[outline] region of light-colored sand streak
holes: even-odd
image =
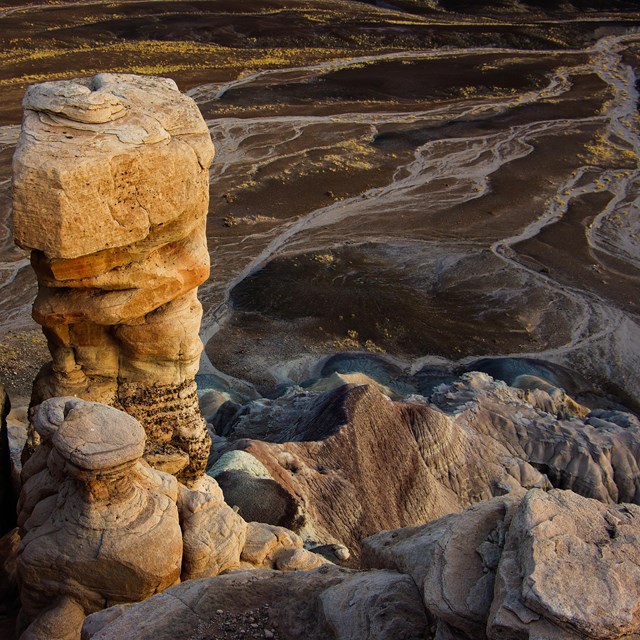
[[[285,246],[292,248],[296,235],[321,226],[329,226],[348,217],[376,214],[415,207],[437,210],[479,198],[486,193],[488,187],[487,178],[505,163],[527,155],[535,148],[526,140],[539,135],[576,126],[575,120],[527,124],[488,136],[478,136],[429,142],[416,149],[412,162],[397,169],[389,185],[375,188],[316,210],[301,218],[280,227],[280,232],[227,286],[227,297],[236,284],[261,267]],[[451,121],[486,112],[500,113],[516,102],[533,101],[537,98],[532,92],[522,99],[467,106],[457,113],[441,108],[434,112],[364,115],[372,126],[441,119]],[[441,193],[430,192],[429,203],[416,196],[425,185],[447,177],[458,186],[467,184],[466,189],[443,189]],[[236,135],[242,127],[245,136],[254,135],[257,127],[261,130],[272,118],[233,120],[232,126]],[[203,339],[207,340],[217,330],[215,317],[225,313],[224,305],[209,314],[203,328]],[[326,122],[328,118],[297,118],[277,118],[278,122],[286,119],[298,136],[301,126]],[[562,80],[554,77],[543,91],[545,96],[560,95],[568,86],[564,72]],[[344,114],[339,116],[330,116],[331,122],[361,122],[364,114]],[[212,125],[214,141],[230,139],[229,128],[223,134],[216,129],[224,126],[225,119]],[[225,158],[224,148],[218,144],[222,175],[227,171],[229,164]],[[233,144],[236,154],[243,155],[238,140]],[[250,175],[259,163],[246,169]],[[267,158],[262,164],[273,161],[277,158]]]
[[[303,75],[307,78],[317,77],[326,73],[378,62],[395,60],[410,61],[444,59],[452,59],[480,55],[494,56],[500,54],[515,56],[538,57],[543,55],[556,57],[574,53],[581,53],[581,50],[526,50],[484,47],[471,47],[473,48],[402,52],[376,54],[352,57],[344,59],[335,59],[315,64],[285,69],[276,69],[262,70],[244,75],[236,79],[222,83],[214,83],[198,86],[186,92],[198,103],[219,99],[232,90],[267,79],[272,83],[277,82],[290,82],[292,74]]]
[[[559,70],[544,89],[502,101],[475,100],[416,113],[343,114],[329,117],[294,117],[223,119],[211,124],[212,130],[234,147],[234,161],[222,165],[222,174],[243,154],[242,139],[271,126],[285,126],[284,142],[299,137],[305,127],[329,121],[354,125],[366,123],[375,129],[387,123],[452,121],[479,114],[501,113],[518,104],[535,103],[541,99],[559,97],[571,89],[571,75],[593,71],[613,89],[614,96],[605,113],[582,119],[558,120],[521,125],[491,135],[433,141],[418,147],[411,162],[398,168],[390,183],[316,210],[279,228],[279,232],[253,260],[227,285],[227,298],[233,287],[276,255],[305,245],[301,237],[314,228],[336,224],[352,216],[365,216],[409,209],[417,205],[433,210],[444,209],[481,197],[487,192],[489,176],[507,163],[531,153],[538,137],[567,131],[585,124],[606,124],[608,138],[614,146],[621,140],[639,156],[640,150],[635,79],[632,69],[622,64],[620,53],[627,42],[637,41],[637,36],[604,37],[588,51],[594,64]],[[571,338],[567,343],[535,353],[502,355],[530,355],[580,365],[597,356],[619,360],[610,364],[611,375],[631,392],[638,392],[639,385],[630,380],[638,363],[640,331],[636,322],[625,313],[592,293],[560,283],[520,262],[512,248],[517,242],[535,237],[543,228],[562,219],[574,197],[607,189],[613,194],[611,201],[598,215],[586,233],[590,247],[629,262],[639,261],[638,244],[630,239],[614,246],[601,229],[624,205],[638,216],[636,201],[640,189],[638,168],[628,171],[604,169],[584,166],[576,171],[536,219],[513,236],[494,242],[490,249],[512,269],[524,272],[534,281],[571,300],[579,312],[571,321]],[[265,77],[265,73],[257,73],[235,82],[201,88],[193,95],[202,101]],[[203,328],[203,340],[208,340],[216,331],[227,310],[226,302],[208,313]],[[426,185],[446,178],[455,188],[429,191],[428,203],[419,193]],[[277,144],[266,148],[254,167],[264,166],[277,160]],[[312,74],[339,67],[340,63],[333,62],[306,68]],[[413,370],[431,358],[426,355],[413,363]],[[627,215],[626,225],[637,224],[633,215]],[[448,53],[438,52],[424,55],[431,57]],[[375,57],[379,60],[407,55]]]
[[[361,215],[371,211],[411,205],[411,191],[435,179],[449,177],[471,181],[472,199],[485,194],[487,176],[505,163],[529,152],[534,148],[523,142],[529,133],[539,133],[558,124],[554,122],[522,127],[484,139],[480,136],[467,139],[429,143],[416,150],[413,163],[399,167],[389,185],[375,188],[310,213],[304,217],[281,227],[279,235],[228,284],[226,297],[238,282],[257,270],[298,233],[319,226],[329,225],[350,215]],[[506,112],[512,107],[562,95],[571,86],[567,69],[560,69],[544,89],[501,100],[467,100],[457,104],[439,105],[431,109],[409,113],[351,113],[326,116],[285,116],[246,118],[222,118],[209,123],[218,154],[212,171],[212,178],[216,184],[229,174],[252,176],[260,169],[285,157],[279,153],[279,147],[287,145],[301,136],[305,128],[320,125],[365,125],[375,131],[384,124],[398,124],[450,122],[474,117],[495,115]],[[245,142],[269,132],[278,143],[267,142],[259,160],[251,161],[251,154],[260,150]],[[224,313],[224,308],[210,311],[202,333],[205,339],[215,332],[216,317]],[[480,167],[473,167],[482,152],[490,152],[492,159]],[[316,145],[300,150],[300,155],[330,146]],[[444,145],[465,147],[449,154],[446,149],[438,150]],[[213,90],[211,86],[201,88],[200,99]],[[387,57],[410,56],[416,54],[391,54]],[[459,196],[452,202],[464,202],[464,197]],[[443,205],[434,201],[433,208]],[[484,52],[496,50],[477,49]]]
[[[586,172],[595,167],[585,166],[578,169],[565,185],[559,189],[557,195],[538,219],[513,236],[494,243],[491,248],[496,254],[539,278],[544,279],[548,286],[561,288],[567,291],[572,289],[562,287],[546,276],[512,260],[510,248],[519,242],[535,237],[543,228],[560,220],[566,212],[573,198],[602,190],[609,191],[613,196],[609,203],[597,216],[585,233],[590,246],[622,260],[640,261],[637,245],[629,251],[629,247],[620,247],[618,251],[613,251],[610,245],[603,242],[598,233],[604,222],[618,211],[621,204],[636,201],[640,176],[638,161],[640,157],[640,138],[638,134],[637,93],[634,87],[635,76],[632,70],[621,63],[618,51],[623,43],[635,38],[625,36],[603,38],[593,48],[597,55],[594,70],[614,91],[614,98],[605,115],[607,126],[607,137],[613,146],[615,137],[622,139],[634,149],[636,160],[636,168],[630,171],[600,169],[593,180],[586,183],[583,179]],[[610,320],[618,320],[614,325],[619,323],[619,318],[611,317],[615,312],[606,304],[607,312],[603,315]],[[573,289],[573,295],[578,299],[587,295],[584,291]],[[578,344],[580,338],[574,338],[573,342],[563,348],[572,349]],[[589,296],[589,306],[599,302],[595,296]],[[583,338],[592,341],[594,336]],[[597,259],[592,253],[593,260],[597,263]]]
[[[312,134],[313,128],[340,126],[359,138],[375,136],[384,125],[432,125],[505,114],[515,107],[561,97],[572,89],[572,76],[594,71],[615,93],[605,112],[587,118],[532,122],[484,135],[436,140],[419,146],[408,163],[398,166],[390,182],[320,208],[263,232],[250,233],[237,240],[237,252],[248,242],[263,244],[263,250],[251,257],[225,285],[223,303],[206,311],[201,335],[206,343],[219,329],[227,313],[231,289],[279,253],[308,247],[308,232],[338,224],[349,218],[376,216],[417,209],[436,212],[482,198],[489,191],[491,175],[509,163],[533,152],[537,139],[590,124],[606,124],[609,142],[640,155],[639,123],[634,71],[622,62],[621,53],[627,44],[640,41],[637,35],[603,37],[592,47],[583,51],[540,51],[481,48],[419,52],[402,52],[329,61],[304,67],[256,72],[229,82],[203,85],[188,92],[200,103],[214,101],[237,89],[254,84],[288,82],[294,77],[314,78],[328,72],[364,64],[395,60],[409,61],[489,55],[554,56],[588,53],[592,64],[558,69],[543,89],[501,99],[468,98],[412,112],[344,113],[326,116],[290,116],[223,118],[208,122],[218,151],[212,175],[216,184],[238,184],[282,161],[305,160],[309,153],[336,149],[335,141],[325,142]],[[578,169],[559,189],[539,216],[512,236],[495,241],[490,248],[509,268],[523,272],[533,281],[571,300],[579,313],[571,321],[571,340],[535,354],[506,354],[502,355],[531,355],[571,363],[588,363],[591,348],[595,357],[619,359],[623,378],[637,372],[640,332],[634,319],[594,294],[563,284],[521,262],[512,247],[522,240],[533,238],[544,228],[561,220],[575,197],[607,189],[614,196],[585,233],[590,248],[640,267],[640,217],[637,203],[640,192],[640,170],[637,166],[629,171],[584,166]],[[14,260],[0,263],[0,289],[9,289],[28,261],[14,250]],[[19,130],[17,126],[0,127],[0,146],[14,146]],[[11,233],[5,224],[0,239],[4,256],[11,246]],[[22,307],[3,322],[5,331],[25,313]],[[466,241],[451,237],[452,250],[463,246]],[[414,369],[432,357],[427,354],[413,363]],[[1,181],[0,188],[8,194],[9,179]],[[604,343],[617,344],[618,351]]]
[[[640,228],[640,212],[636,204],[640,193],[640,167],[637,162],[640,157],[640,117],[637,110],[638,100],[638,92],[635,87],[636,79],[632,69],[622,63],[620,51],[625,41],[629,40],[634,41],[634,37],[602,38],[595,47],[598,52],[596,71],[601,78],[611,86],[615,93],[612,105],[608,110],[609,128],[608,137],[613,145],[616,138],[623,140],[632,147],[636,160],[636,168],[631,172],[607,172],[601,177],[607,188],[616,196],[610,206],[597,216],[588,234],[590,244],[604,252],[624,260],[634,262],[640,269],[640,238],[637,233]],[[624,211],[624,203],[632,207],[626,226],[628,231],[635,227],[635,232],[620,233],[616,234],[615,243],[610,242],[606,232],[603,228],[606,223],[610,222],[616,211]]]
[[[566,212],[573,198],[605,189],[614,195],[609,203],[597,216],[585,233],[590,248],[596,248],[614,257],[639,264],[638,243],[614,247],[609,243],[603,242],[599,233],[604,223],[614,215],[624,202],[635,203],[638,194],[640,139],[638,135],[637,92],[634,85],[636,79],[632,69],[622,64],[619,52],[625,42],[636,40],[633,36],[601,38],[593,49],[596,54],[594,70],[614,91],[614,97],[606,113],[607,138],[614,147],[616,136],[634,149],[637,167],[631,171],[601,170],[591,182],[586,184],[582,179],[589,167],[581,167],[563,187],[542,216],[515,236],[492,244],[493,252],[514,267],[527,271],[533,277],[544,282],[547,287],[571,298],[581,310],[581,315],[574,319],[571,340],[566,344],[534,354],[506,354],[511,355],[530,355],[572,364],[589,362],[591,357],[599,357],[610,378],[637,398],[640,390],[637,373],[640,362],[640,330],[637,323],[624,312],[590,292],[561,284],[546,275],[525,266],[515,258],[511,247],[520,241],[534,237],[547,225],[556,223]],[[591,252],[594,263],[598,262],[597,257]]]

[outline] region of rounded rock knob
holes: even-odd
[[[23,104],[25,109],[55,114],[79,123],[96,124],[106,123],[123,117],[126,113],[126,108],[121,99],[106,89],[93,87],[90,83],[84,84],[78,81],[53,81],[34,85],[27,90]]]
[[[45,401],[37,408],[35,420],[36,428],[43,438],[50,439],[51,443],[61,456],[80,469],[97,472],[117,468],[136,461],[143,455],[146,436],[143,428],[135,418],[112,407],[69,397],[57,397]]]

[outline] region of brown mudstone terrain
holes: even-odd
[[[427,402],[416,395],[397,402],[390,401],[391,390],[365,377],[324,378],[322,383],[275,399],[251,402],[230,412],[221,407],[216,420],[215,463],[208,473],[216,478],[230,504],[236,505],[245,519],[258,513],[260,505],[268,506],[260,516],[272,524],[289,527],[308,539],[345,545],[357,560],[361,540],[377,531],[422,523],[515,489],[560,487],[606,503],[640,503],[640,467],[638,463],[640,424],[631,414],[602,410],[590,410],[533,376],[520,376],[512,388],[476,371],[465,375],[451,385],[439,385]]]
[[[0,376],[4,384],[0,438],[0,633],[28,640],[105,640],[111,638],[458,640],[639,638],[640,440],[640,308],[639,110],[640,12],[636,2],[403,0],[391,3],[348,0],[159,0],[0,2]]]

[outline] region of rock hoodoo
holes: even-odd
[[[140,601],[177,583],[196,578],[207,578],[230,570],[264,568],[287,572],[312,570],[327,563],[324,558],[303,548],[303,540],[291,530],[256,522],[245,522],[225,501],[216,480],[204,475],[187,488],[171,475],[151,468],[141,457],[145,446],[145,431],[133,417],[114,408],[73,397],[47,399],[36,408],[32,419],[41,441],[22,471],[23,485],[18,506],[20,545],[17,551],[17,570],[22,606],[18,630],[24,640],[64,640],[77,637],[85,616],[107,607]]]
[[[65,638],[64,624],[71,630],[81,625],[85,614],[102,609],[107,603],[116,604],[141,600],[180,581],[183,545],[177,505],[178,483],[171,475],[155,471],[140,460],[144,449],[145,432],[134,418],[111,407],[67,397],[47,400],[36,409],[34,423],[42,442],[23,469],[23,487],[19,504],[18,521],[22,538],[18,561],[18,574],[21,590],[20,631],[29,626],[28,638]]]
[[[53,362],[41,371],[34,385],[32,405],[54,396],[76,396],[122,408],[141,422],[147,434],[147,460],[190,483],[204,471],[209,444],[204,421],[199,414],[195,381],[202,346],[198,334],[202,310],[195,290],[210,274],[205,229],[208,201],[209,167],[215,154],[207,126],[194,102],[179,92],[173,80],[120,74],[100,74],[91,78],[43,83],[27,90],[23,126],[14,159],[14,222],[16,243],[30,250],[40,286],[32,313],[47,337]]]
[[[413,375],[386,376],[384,367],[332,373],[305,387],[292,387],[273,399],[248,393],[242,406],[216,387],[204,398],[215,433],[213,448],[199,410],[195,381],[202,345],[197,335],[202,311],[195,292],[210,272],[205,227],[208,204],[208,171],[215,150],[197,106],[168,79],[101,74],[92,78],[35,85],[26,93],[24,125],[15,156],[14,218],[16,242],[30,250],[40,289],[32,311],[47,337],[53,361],[39,373],[32,395],[33,452],[22,467],[16,529],[0,540],[0,591],[13,600],[19,587],[21,607],[17,625],[21,640],[55,640],[200,637],[297,639],[444,640],[543,638],[550,640],[640,638],[640,454],[640,421],[616,407],[589,409],[573,399],[552,380],[521,372],[508,385],[476,371],[431,387],[427,398]]]

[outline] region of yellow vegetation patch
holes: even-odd
[[[327,265],[330,265],[334,263],[336,259],[334,255],[330,253],[325,253],[323,254],[317,254],[313,256],[313,260],[316,262]]]
[[[277,48],[256,48],[241,50],[210,43],[186,41],[138,40],[134,41],[120,41],[102,44],[86,43],[74,47],[18,48],[0,54],[0,75],[4,69],[5,78],[0,78],[0,85],[22,84],[57,78],[65,78],[101,72],[138,73],[149,75],[168,75],[188,71],[225,68],[243,73],[248,67],[255,70],[302,66],[351,55],[345,50],[297,47]],[[45,61],[66,67],[66,72],[58,71],[25,72],[13,75],[17,66]],[[95,59],[99,67],[80,67],[76,62],[82,60],[85,64],[88,59]]]
[[[613,144],[604,134],[598,134],[594,139],[592,143],[585,145],[586,154],[579,154],[578,157],[581,161],[591,165],[607,165],[624,160],[635,162],[636,158],[634,151],[623,149]]]
[[[385,350],[377,345],[373,340],[366,340],[363,345],[360,341],[358,332],[352,329],[347,331],[346,337],[339,340],[334,341],[333,345],[336,350],[342,351],[365,350],[374,353],[385,353]]]
[[[224,218],[223,223],[225,227],[234,227],[240,225],[246,225],[251,226],[262,223],[276,221],[276,218],[272,216],[268,216],[257,214],[246,216],[239,216],[229,215]]]
[[[354,330],[348,330],[346,337],[339,340],[334,340],[334,345],[335,349],[341,351],[360,350],[361,346],[358,337],[358,332]]]

